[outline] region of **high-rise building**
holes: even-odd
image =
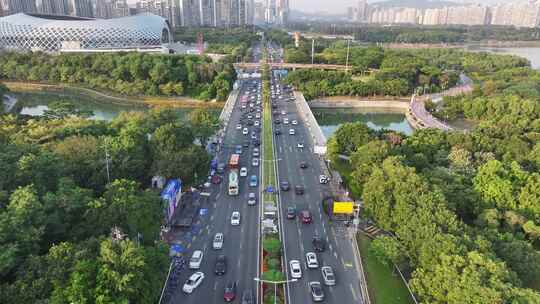
[[[41,13],[51,15],[68,15],[69,13],[69,4],[67,0],[41,0],[41,1],[38,5],[38,11]]]
[[[531,2],[527,3],[508,3],[496,5],[491,10],[492,15],[491,24],[498,25],[511,25],[521,27],[535,27],[539,25],[540,19],[540,2]]]
[[[265,7],[263,3],[261,2],[254,2],[254,18],[253,23],[256,24],[260,24],[265,22]]]
[[[180,14],[181,26],[189,26],[187,27],[196,26],[200,26],[201,22],[199,4],[199,0],[180,0]]]
[[[368,21],[369,19],[369,7],[367,1],[368,0],[360,0],[358,3],[358,7],[356,11],[356,21],[361,22],[363,23]]]
[[[94,17],[93,6],[91,1],[89,0],[70,0],[69,3],[70,14],[74,16],[85,17]]]
[[[215,26],[215,0],[200,0],[199,2],[200,18],[199,16],[200,21],[201,26]]]
[[[36,1],[34,0],[8,0],[4,2],[4,11],[8,14],[15,14],[20,12],[31,13],[36,13],[37,11]]]

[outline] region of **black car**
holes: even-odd
[[[308,163],[304,161],[300,163],[300,168],[304,169],[307,168],[308,168]]]
[[[280,189],[283,191],[289,191],[290,189],[290,185],[287,181],[284,181],[280,182]]]
[[[300,185],[296,185],[298,186],[295,186],[295,194],[298,195],[303,195],[305,191],[304,186]]]
[[[252,126],[254,124],[253,120],[248,120],[247,123],[247,125]]]
[[[321,238],[322,237],[316,235],[316,236],[313,237],[312,242],[313,247],[316,252],[322,252],[325,250],[326,244],[325,240]]]
[[[259,147],[261,143],[260,139],[255,139],[252,141],[254,146],[257,147]]]
[[[288,207],[287,210],[287,219],[294,219],[296,216],[296,209],[293,207]]]
[[[250,146],[250,142],[251,141],[247,140],[243,142],[243,147],[248,148]]]
[[[225,255],[218,255],[216,259],[215,266],[215,274],[218,275],[223,275],[226,273],[227,267],[227,260]]]
[[[282,133],[280,129],[277,129],[274,131],[275,135],[281,135]]]
[[[241,304],[254,304],[254,298],[253,293],[251,289],[246,289],[248,290],[244,290],[241,300]]]
[[[280,124],[281,123],[279,119],[275,119],[274,122],[276,124]]]

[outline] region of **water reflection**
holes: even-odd
[[[413,129],[406,120],[404,113],[394,111],[390,109],[370,108],[363,109],[313,109],[313,112],[324,134],[328,138],[343,124],[349,122],[363,122],[369,127],[375,130],[386,129],[397,131],[409,135],[413,133]]]

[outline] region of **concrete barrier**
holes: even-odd
[[[296,102],[297,107],[300,115],[309,131],[314,149],[314,153],[321,155],[325,155],[327,150],[326,145],[327,141],[319,125],[302,93],[297,91],[294,91]]]

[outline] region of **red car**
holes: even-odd
[[[312,221],[312,217],[310,211],[306,210],[304,210],[300,212],[300,216],[302,223],[306,224],[310,224]]]
[[[221,182],[221,177],[218,175],[213,175],[211,179],[211,182],[214,184],[220,184]]]
[[[237,283],[235,282],[228,282],[225,288],[224,293],[224,300],[227,302],[231,302],[235,299],[236,293]]]

